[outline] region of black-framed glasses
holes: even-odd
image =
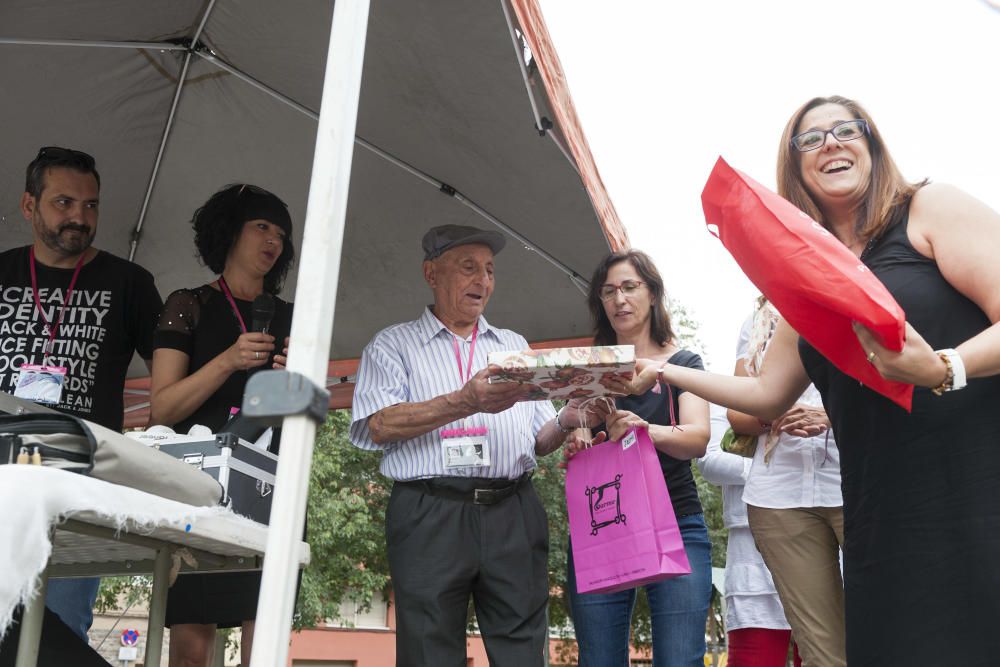
[[[826,134],[830,134],[840,142],[851,141],[860,138],[868,133],[868,123],[863,119],[856,119],[841,122],[826,130],[815,129],[799,134],[791,139],[792,146],[802,153],[818,149],[826,143]]]
[[[95,169],[96,163],[95,159],[87,153],[81,151],[55,146],[49,146],[40,148],[34,162],[42,160],[66,160],[76,162],[86,169],[91,171]]]
[[[599,296],[602,301],[607,301],[614,298],[619,290],[625,298],[635,295],[644,283],[642,281],[628,280],[624,280],[619,285],[607,284],[602,285],[599,291]]]

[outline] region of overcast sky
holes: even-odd
[[[663,274],[670,294],[687,306],[700,323],[711,369],[731,373],[737,332],[757,293],[719,242],[706,232],[699,195],[718,155],[773,190],[777,145],[785,122],[799,105],[814,96],[837,94],[857,99],[870,111],[905,177],[953,183],[1000,211],[1000,12],[980,0],[842,0],[836,3],[795,0],[669,2],[665,0],[539,0],[600,172],[635,247],[651,252]]]

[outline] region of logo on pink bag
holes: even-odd
[[[621,474],[617,474],[613,481],[599,486],[589,487],[584,491],[589,499],[591,523],[591,535],[596,536],[601,528],[615,524],[626,524],[626,515],[621,512],[620,502]]]

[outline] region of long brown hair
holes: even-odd
[[[591,279],[588,294],[588,304],[594,325],[594,339],[596,345],[617,345],[617,335],[608,318],[600,297],[600,291],[611,268],[621,262],[628,261],[640,276],[651,296],[650,336],[662,347],[672,342],[675,337],[672,327],[669,313],[665,304],[665,290],[663,280],[651,258],[643,252],[636,249],[608,254],[596,268]]]
[[[895,218],[902,208],[908,205],[913,194],[928,181],[913,184],[906,182],[890,154],[875,123],[865,109],[856,101],[840,96],[814,97],[798,109],[786,124],[778,151],[777,172],[778,193],[820,223],[829,228],[822,212],[803,183],[801,171],[801,153],[791,145],[791,140],[798,132],[799,125],[804,115],[814,108],[827,104],[839,105],[848,110],[854,118],[866,120],[868,128],[867,140],[872,163],[871,178],[862,201],[857,209],[855,232],[859,239],[866,240],[880,235]]]

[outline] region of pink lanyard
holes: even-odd
[[[463,376],[461,357],[457,337],[453,335],[453,346],[460,377],[460,381],[463,386],[471,376],[471,371],[473,362],[474,350],[478,333],[478,322],[474,328],[470,345],[470,349],[467,370]]]
[[[219,286],[229,302],[234,313],[239,323],[242,333],[247,333],[247,329],[233,297],[224,278],[220,275],[218,279]]]
[[[38,292],[36,266],[34,248],[29,249],[29,265],[32,289],[34,301],[40,317],[49,330],[48,341],[44,350],[46,358],[52,351],[57,333],[66,308],[70,301],[75,285],[84,262],[85,253],[81,254],[77,263],[64,299],[54,323],[50,324],[43,311]],[[43,359],[43,363],[47,360]]]

